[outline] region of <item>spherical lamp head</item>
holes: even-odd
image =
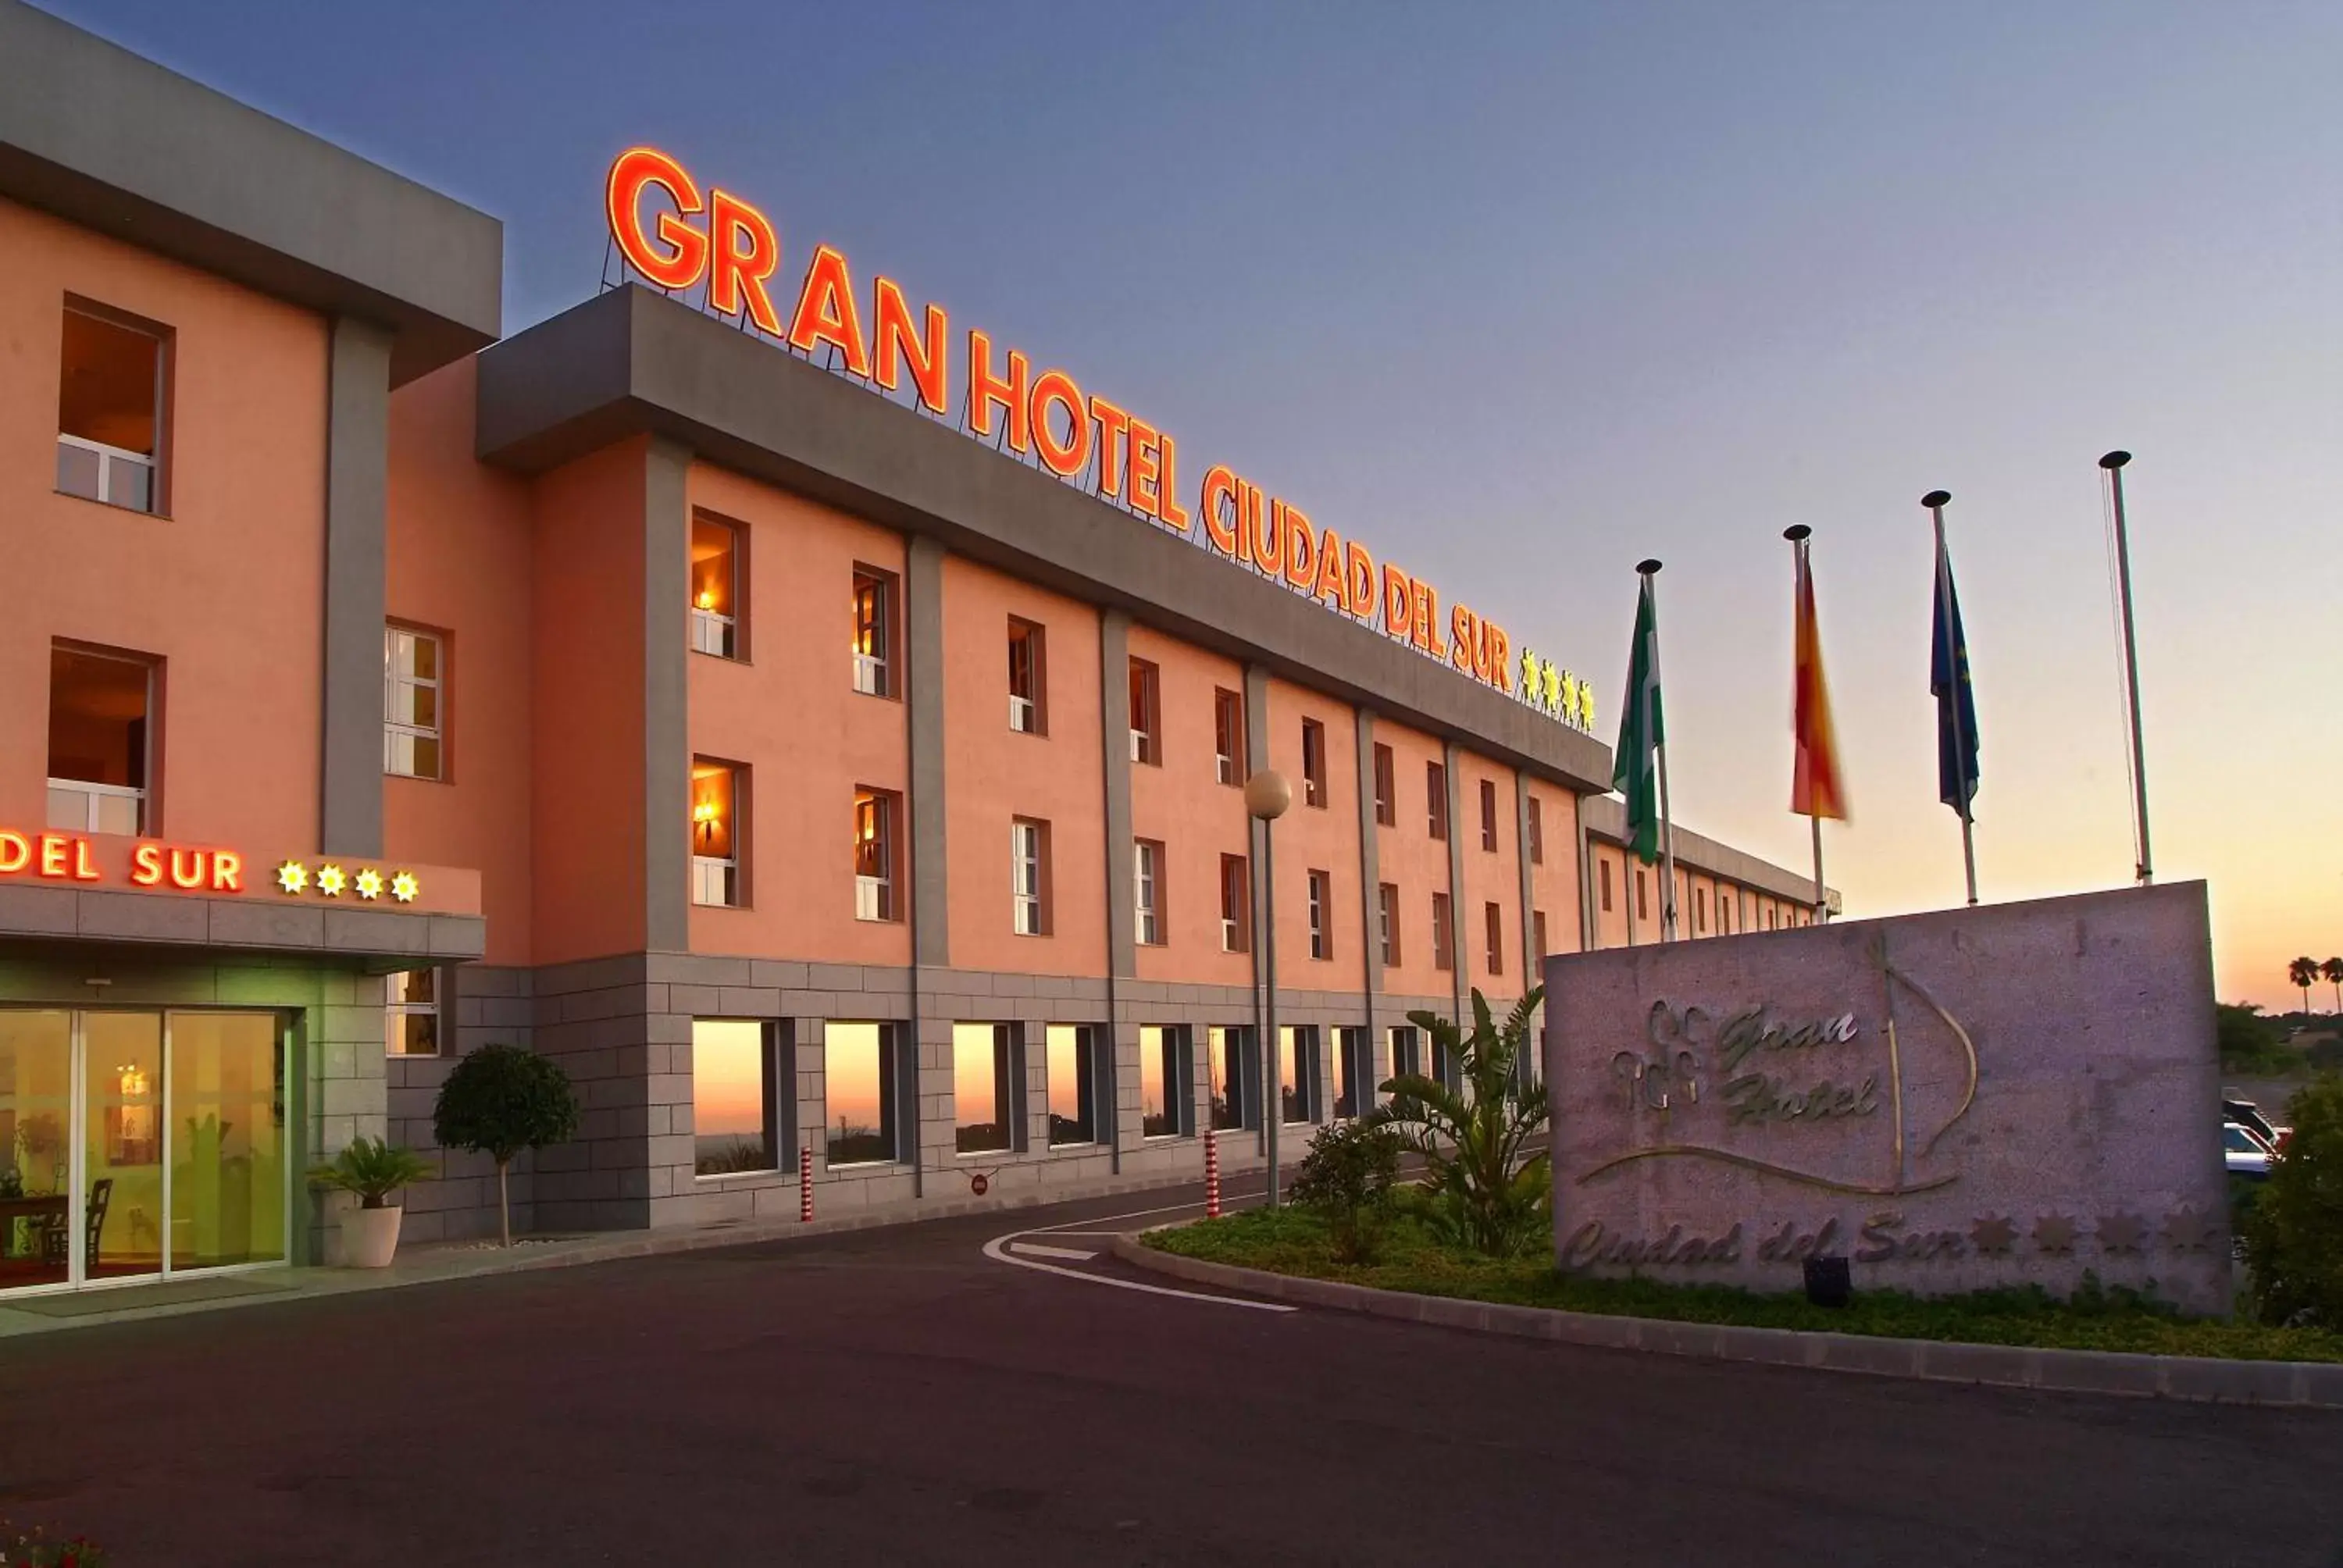
[[[1282,773],[1274,769],[1264,769],[1252,775],[1244,786],[1243,798],[1248,815],[1265,821],[1272,820],[1283,815],[1290,808],[1292,799],[1292,785]]]

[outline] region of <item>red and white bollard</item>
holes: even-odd
[[[809,1146],[801,1148],[800,1154],[800,1222],[810,1222],[814,1218],[811,1151]]]
[[[1220,1171],[1215,1130],[1207,1129],[1205,1144],[1206,1218],[1216,1219],[1222,1216]]]

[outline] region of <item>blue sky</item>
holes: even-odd
[[[1219,460],[1419,572],[1595,681],[1607,740],[1623,680],[1636,559],[1656,554],[1679,819],[1794,867],[1805,864],[1805,822],[1788,816],[1788,523],[1813,525],[1824,631],[1856,819],[1830,831],[1831,876],[1857,914],[1936,906],[1960,897],[1957,824],[1934,799],[1933,719],[1926,692],[1929,545],[1919,494],[1944,486],[1975,661],[1984,753],[1977,849],[1988,899],[2120,885],[2132,860],[2097,455],[2127,446],[2158,872],[2211,879],[2222,994],[2285,1002],[2284,959],[2343,951],[2343,736],[2332,476],[2343,417],[2338,387],[2343,7],[2308,5],[402,5],[395,8],[160,0],[46,0],[67,17],[500,216],[507,224],[508,331],[591,294],[604,256],[599,183],[613,152],[645,140],[762,206],[780,224],[786,278],[821,241],[1172,431],[1186,471]]]

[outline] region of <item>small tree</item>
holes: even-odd
[[[504,1043],[483,1046],[459,1060],[439,1091],[434,1111],[435,1138],[439,1146],[488,1153],[495,1161],[498,1181],[502,1241],[511,1246],[508,1165],[521,1149],[534,1150],[574,1137],[579,1119],[577,1100],[568,1077],[556,1063],[531,1051]]]
[[[1534,988],[1521,999],[1502,1027],[1495,1023],[1485,999],[1477,988],[1473,991],[1473,1028],[1465,1035],[1454,1022],[1421,1010],[1408,1015],[1460,1069],[1463,1092],[1421,1074],[1400,1074],[1381,1086],[1393,1098],[1366,1120],[1393,1129],[1425,1161],[1426,1181],[1458,1241],[1489,1255],[1513,1255],[1542,1236],[1550,1223],[1551,1181],[1546,1152],[1525,1153],[1527,1141],[1545,1126],[1549,1113],[1545,1085],[1524,1084],[1520,1064],[1526,1049],[1530,1021],[1543,997],[1542,988]]]
[[[1371,1262],[1397,1171],[1402,1141],[1390,1128],[1365,1120],[1331,1124],[1315,1135],[1292,1182],[1290,1196],[1296,1206],[1320,1213],[1330,1223],[1337,1258],[1346,1262]]]
[[[2281,1324],[2306,1311],[2322,1329],[2343,1327],[2343,1077],[2328,1072],[2293,1096],[2288,1109],[2293,1133],[2272,1159],[2263,1191],[2242,1220],[2247,1256],[2265,1322]]]
[[[2283,1074],[2299,1060],[2284,1042],[2281,1031],[2274,1021],[2262,1016],[2258,1003],[2227,1004],[2217,1004],[2217,1035],[2220,1065],[2227,1071],[2246,1074]]]
[[[2321,969],[2318,961],[2306,956],[2291,960],[2288,967],[2289,981],[2302,990],[2304,1002],[2303,1012],[2307,1022],[2310,1010],[2308,988],[2321,978]]]
[[[2343,957],[2330,957],[2320,965],[2321,975],[2335,988],[2337,1015],[2343,1015]]]

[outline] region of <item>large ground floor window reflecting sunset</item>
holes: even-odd
[[[1104,1075],[1098,1070],[1098,1041],[1103,1031],[1091,1026],[1051,1024],[1045,1029],[1051,1143],[1053,1147],[1094,1143],[1100,1137],[1099,1089]]]
[[[1018,1024],[960,1022],[953,1028],[953,1068],[956,1152],[966,1154],[1010,1151],[1017,1146],[1022,1052]]]
[[[889,1023],[831,1020],[826,1025],[824,1057],[826,1161],[830,1167],[900,1160],[900,1067],[896,1059],[898,1026]]]
[[[692,1074],[696,1175],[709,1177],[779,1170],[781,1153],[770,1025],[759,1020],[694,1020]]]
[[[1211,1128],[1224,1131],[1258,1126],[1259,1100],[1257,1061],[1252,1029],[1248,1026],[1207,1028],[1207,1040]]]
[[[1316,1026],[1283,1026],[1280,1030],[1281,1120],[1289,1124],[1315,1122],[1319,1118],[1319,1032]]]
[[[1363,1028],[1344,1027],[1335,1030],[1337,1048],[1337,1097],[1333,1113],[1338,1120],[1355,1119],[1376,1103],[1376,1080],[1369,1030]]]
[[[1140,1030],[1140,1080],[1143,1138],[1170,1138],[1193,1133],[1192,1050],[1188,1026],[1142,1026]]]

